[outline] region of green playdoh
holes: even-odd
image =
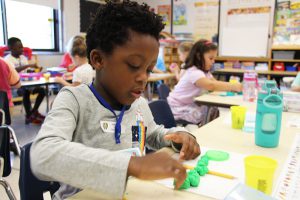
[[[207,166],[203,165],[205,166],[197,166],[195,169],[200,176],[203,176],[208,173],[208,169]]]
[[[180,187],[179,190],[186,189],[190,188],[190,181],[188,175],[184,182]],[[176,180],[174,180],[173,184],[175,187],[176,183]]]
[[[191,170],[188,172],[188,176],[190,183],[190,185],[193,187],[198,187],[200,181],[200,177],[197,171],[195,170]]]
[[[207,151],[205,155],[207,156],[209,160],[218,161],[224,161],[229,159],[229,154],[227,152],[214,150],[210,150],[208,151]]]

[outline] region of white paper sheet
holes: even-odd
[[[238,179],[229,179],[216,176],[208,174],[200,178],[200,183],[198,187],[192,187],[186,190],[186,191],[210,197],[217,199],[224,199],[228,193],[232,191],[240,182],[244,184],[244,158],[247,156],[245,155],[232,152],[227,152],[231,155],[227,161],[218,162],[216,161],[209,161],[208,169],[210,170],[226,174],[231,175]],[[166,186],[166,187],[173,188],[173,179],[164,179],[157,182]],[[184,164],[192,166],[196,166],[197,162],[200,158],[200,156],[194,160],[184,162]],[[209,148],[201,147],[202,156],[204,155]],[[178,158],[178,153],[173,156]]]

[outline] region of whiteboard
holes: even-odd
[[[271,38],[273,23],[275,0],[222,0],[220,8],[220,18],[219,41],[219,56],[229,56],[252,57],[269,57],[269,49],[271,42]]]

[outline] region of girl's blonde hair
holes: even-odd
[[[85,45],[85,37],[81,35],[78,35],[74,36],[69,40],[67,45],[66,47],[66,51],[69,53],[71,53],[73,47],[76,46],[83,44]]]
[[[190,52],[190,50],[191,50],[193,46],[193,42],[181,42],[178,47],[178,50],[183,53]]]

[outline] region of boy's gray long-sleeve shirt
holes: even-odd
[[[61,183],[61,187],[55,194],[53,199],[64,199],[75,194],[82,189],[91,189],[121,199],[125,189],[127,178],[127,169],[131,155],[116,151],[132,147],[132,127],[137,125],[137,120],[141,118],[147,128],[146,137],[146,146],[152,149],[157,149],[168,146],[172,146],[170,142],[163,139],[165,134],[178,131],[187,131],[182,128],[173,128],[169,130],[161,126],[155,124],[152,114],[145,99],[141,98],[137,99],[124,114],[121,126],[121,144],[116,144],[113,132],[109,133],[103,129],[103,121],[108,121],[115,122],[116,120],[113,113],[100,104],[87,85],[83,84],[77,87],[67,87],[63,88],[55,100],[53,106],[39,132],[31,148],[30,155],[32,172],[39,178],[48,181],[57,181]]]

